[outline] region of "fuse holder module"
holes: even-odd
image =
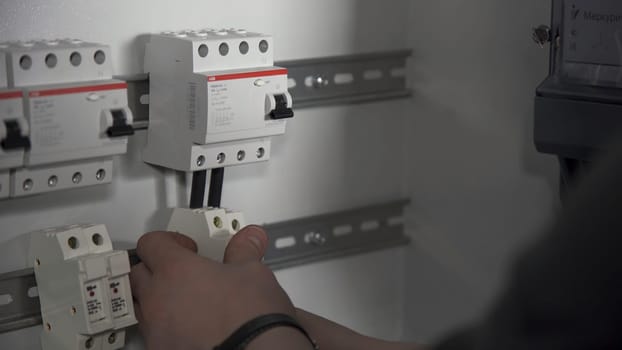
[[[129,279],[130,266],[127,251],[113,251],[110,238],[104,225],[74,225],[34,232],[30,234],[30,243],[29,260],[34,270],[38,288],[43,324],[41,342],[43,350],[99,349],[121,349],[124,345],[126,328],[137,323],[134,312]]]

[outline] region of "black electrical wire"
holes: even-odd
[[[208,207],[219,208],[221,204],[221,200],[223,187],[224,173],[224,168],[216,168],[212,169],[210,177],[210,183],[208,199]]]
[[[207,170],[202,170],[200,171],[195,171],[193,174],[192,179],[190,199],[190,209],[199,209],[204,207],[204,201],[207,177]],[[211,194],[211,188],[210,191]]]

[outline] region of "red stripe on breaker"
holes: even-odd
[[[213,81],[217,81],[232,80],[250,78],[255,78],[280,75],[285,75],[288,73],[287,69],[275,69],[277,70],[260,71],[241,73],[220,75],[216,76],[208,76],[207,80],[211,82]]]
[[[5,99],[9,99],[18,98],[22,97],[22,92],[20,91],[12,91],[14,92],[10,92],[0,93],[0,100]]]
[[[127,89],[127,83],[116,83],[112,84],[96,85],[88,86],[84,86],[68,88],[53,89],[49,90],[33,91],[29,93],[29,97],[39,97],[48,96],[69,94],[89,92],[103,91],[123,89]]]

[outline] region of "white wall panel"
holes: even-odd
[[[129,1],[115,0],[99,2],[69,1],[23,1],[9,0],[0,2],[0,41],[40,38],[73,37],[111,44],[116,74],[132,74],[141,72],[144,34],[168,30],[210,27],[240,27],[274,34],[277,60],[357,53],[406,47],[408,2],[303,0],[217,1]],[[272,158],[269,163],[226,169],[223,205],[243,210],[249,222],[272,222],[369,204],[401,197],[404,193],[402,180],[404,101],[354,106],[301,110],[289,124],[287,135],[274,139]],[[130,141],[128,155],[115,159],[115,179],[111,185],[0,202],[0,246],[0,272],[22,267],[24,262],[14,238],[22,233],[41,228],[76,222],[106,223],[113,240],[133,243],[143,232],[166,227],[170,207],[187,205],[185,177],[144,164],[141,160],[141,150],[145,143],[145,132],[138,132]],[[279,272],[278,276],[298,304],[369,334],[393,338],[400,337],[402,320],[404,255],[400,249],[326,262]],[[0,348],[37,349],[38,328],[0,336]]]
[[[414,100],[298,111],[286,135],[275,139],[270,163],[227,169],[223,204],[243,210],[251,222],[272,222],[382,201],[408,195],[413,199],[407,223],[415,243],[409,247],[281,271],[277,275],[297,304],[372,335],[434,341],[453,328],[483,314],[504,281],[504,275],[515,252],[540,231],[557,207],[557,167],[554,158],[536,154],[532,140],[532,111],[535,86],[546,76],[548,53],[531,43],[530,28],[549,21],[549,1],[463,0],[416,1],[331,0],[184,1],[125,1],[85,2],[77,0],[25,2],[11,0],[0,2],[0,40],[63,37],[77,37],[112,44],[114,62],[119,74],[138,73],[142,68],[142,45],[146,32],[204,27],[242,27],[274,34],[277,60],[356,53],[412,47],[415,51],[411,73],[415,95]],[[0,203],[0,242],[7,241],[21,233],[43,227],[81,221],[106,223],[114,239],[133,243],[142,232],[164,227],[170,207],[187,203],[185,178],[142,163],[139,155],[146,139],[143,131],[130,140],[130,154],[116,160],[116,180],[113,185]],[[0,336],[0,344],[15,349],[36,349],[36,329]],[[18,249],[0,254],[0,270],[6,271],[23,265]]]

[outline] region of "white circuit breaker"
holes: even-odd
[[[225,248],[232,237],[241,229],[246,225],[244,217],[242,213],[219,208],[195,209],[190,209],[178,208],[173,211],[167,230],[171,232],[178,232],[188,236],[194,240],[197,245],[199,255],[216,261],[223,262]]]
[[[126,152],[127,136],[133,134],[132,122],[133,118],[127,102],[127,83],[112,78],[113,71],[108,46],[75,40],[66,39],[31,42],[16,42],[0,44],[0,55],[5,56],[8,88],[20,91],[23,95],[23,114],[25,118],[16,124],[12,122],[12,117],[2,117],[6,132],[14,141],[8,150],[20,149],[23,153],[22,162],[10,166],[11,198],[40,193],[112,182],[112,157]],[[0,172],[4,167],[4,154],[0,152]],[[0,137],[3,130],[0,126]]]
[[[127,251],[114,251],[105,225],[73,225],[64,227],[34,232],[30,234],[30,243],[29,260],[35,271],[43,323],[41,341],[43,350],[109,350],[123,348],[125,341],[125,329],[137,323],[134,312],[129,276],[130,268]]]
[[[285,133],[286,119],[293,117],[291,96],[287,91],[288,83],[287,70],[273,65],[273,41],[271,36],[239,30],[207,30],[171,32],[152,35],[146,47],[145,60],[145,71],[150,75],[150,124],[144,158],[146,162],[181,171],[196,171],[269,160],[270,155],[271,136]]]

